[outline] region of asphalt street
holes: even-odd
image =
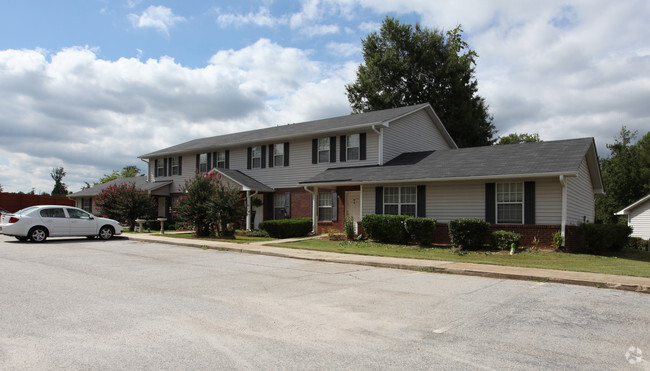
[[[78,239],[51,239],[43,244],[23,243],[0,235],[0,370],[96,369],[530,369],[650,369],[650,294],[567,285],[452,275],[310,261],[131,241],[121,238],[110,241]]]

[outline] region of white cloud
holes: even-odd
[[[211,59],[209,64],[199,68],[187,68],[169,57],[141,61],[136,58],[121,58],[115,61],[100,59],[90,48],[70,48],[59,51],[49,56],[34,50],[0,50],[0,130],[3,134],[3,144],[0,150],[0,182],[6,191],[50,191],[54,184],[48,174],[54,167],[63,166],[68,174],[64,179],[70,190],[78,191],[85,181],[92,182],[112,170],[133,164],[145,168],[136,156],[195,138],[349,113],[343,85],[350,78],[348,66],[325,68],[300,49],[285,48],[264,38],[249,46],[238,50],[218,51]]]
[[[133,27],[140,28],[153,28],[163,33],[168,34],[169,32],[169,28],[180,22],[185,21],[184,17],[174,15],[171,9],[164,6],[149,6],[141,15],[129,14],[128,17],[131,20]]]
[[[367,33],[371,33],[377,31],[381,28],[381,23],[375,22],[362,22],[358,27],[362,32]]]
[[[351,58],[349,57],[360,55],[361,51],[361,47],[360,44],[331,42],[327,44],[327,49],[329,53],[333,55],[342,56],[346,58]]]
[[[217,23],[222,27],[226,27],[232,25],[239,27],[251,24],[261,27],[273,27],[280,24],[287,24],[287,20],[286,17],[276,17],[272,16],[268,8],[264,7],[260,7],[257,13],[249,13],[245,15],[235,14],[230,13],[226,14],[219,14],[217,18]],[[218,8],[216,12],[220,12]]]

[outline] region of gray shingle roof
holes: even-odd
[[[197,139],[139,156],[141,158],[149,158],[191,152],[199,152],[203,150],[211,150],[215,148],[225,148],[234,146],[259,142],[271,142],[275,140],[285,140],[289,138],[326,133],[343,129],[365,127],[393,120],[411,112],[419,110],[430,105],[426,103],[417,105],[377,111],[336,117],[300,123],[272,127],[223,135]]]
[[[588,151],[595,148],[593,138],[578,139],[506,145],[489,146],[436,151],[412,164],[406,164],[394,160],[382,166],[373,166],[329,169],[300,184],[357,183],[387,182],[396,181],[441,180],[517,176],[533,176],[559,174],[576,174]],[[594,184],[595,189],[602,189],[602,182],[600,186]],[[409,157],[417,159],[417,154]]]
[[[269,187],[245,174],[244,174],[238,170],[228,169],[218,169],[214,170],[221,173],[225,176],[231,179],[244,187],[248,188],[253,191],[268,192],[274,192],[274,189]]]
[[[69,195],[68,197],[74,198],[81,197],[91,197],[97,195],[110,185],[116,185],[125,183],[128,184],[135,183],[136,188],[150,192],[172,183],[171,179],[167,181],[147,182],[147,176],[135,176],[137,177],[120,178],[101,184],[91,187]]]

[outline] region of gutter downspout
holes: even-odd
[[[560,175],[559,178],[562,190],[562,204],[561,209],[562,213],[561,228],[562,243],[562,247],[565,247],[566,234],[567,212],[568,197],[567,196],[567,180],[564,175]]]
[[[151,182],[151,173],[149,167],[149,161],[146,160],[141,158],[141,161],[145,162],[147,165],[147,181],[148,183]]]
[[[318,201],[317,197],[318,193],[318,187],[314,187],[314,191],[310,191],[307,186],[304,186],[305,191],[306,191],[312,195],[312,233],[316,234],[318,229]]]
[[[383,128],[378,129],[377,131],[376,125],[372,125],[372,127],[371,127],[374,132],[378,134],[379,138],[378,149],[378,165],[383,165]]]
[[[251,218],[252,214],[252,204],[251,199],[259,193],[259,191],[255,191],[255,193],[251,194],[250,195],[250,190],[246,190],[246,207],[247,211],[246,220],[246,228],[247,232],[252,230],[251,224],[252,224]]]

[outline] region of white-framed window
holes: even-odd
[[[321,163],[326,163],[330,162],[330,139],[329,137],[327,138],[319,138],[318,141],[318,162]]]
[[[252,168],[261,168],[262,161],[261,156],[261,146],[255,146],[257,147],[252,147],[251,156],[251,162]]]
[[[318,193],[318,217],[319,221],[331,221],[333,216],[332,209],[332,193],[330,192]]]
[[[360,151],[359,138],[359,134],[346,135],[346,157],[348,161],[353,160],[358,160]]]
[[[516,182],[518,183],[497,183],[496,188],[496,200],[497,216],[496,223],[512,223],[523,224],[523,183]]]
[[[286,219],[289,212],[286,208],[287,203],[286,202],[286,193],[275,193],[274,196],[274,219],[278,220],[281,219]]]
[[[164,175],[164,160],[162,159],[158,159],[156,162],[157,165],[156,170],[156,176],[161,177],[165,176]]]
[[[403,215],[416,216],[417,204],[417,186],[403,186],[401,187],[384,187],[383,193],[384,209],[384,214],[395,215]]]
[[[217,168],[221,168],[222,169],[226,167],[226,160],[225,151],[218,151],[220,152],[216,152],[216,164],[215,164]]]
[[[82,209],[88,212],[92,212],[92,198],[82,198]]]
[[[171,174],[172,176],[177,175],[179,175],[180,164],[179,163],[179,157],[174,157],[172,158],[171,159]]]
[[[273,145],[273,163],[275,167],[282,166],[284,166],[284,146],[283,142],[278,144]]]
[[[199,159],[199,172],[204,173],[206,173],[208,170],[208,166],[207,162],[208,158],[208,154],[206,153],[202,153],[204,154],[200,154]]]

